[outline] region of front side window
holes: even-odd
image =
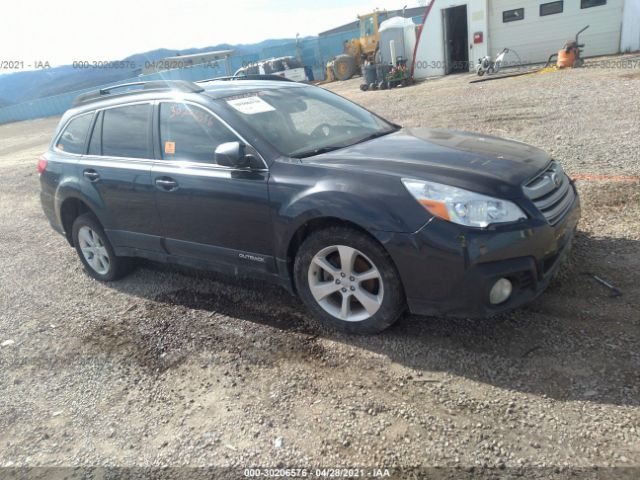
[[[56,145],[56,148],[68,153],[79,154],[83,154],[87,135],[93,116],[93,112],[81,115],[70,121],[63,132],[60,136]]]
[[[166,160],[182,160],[203,163],[215,163],[215,148],[222,143],[238,141],[237,137],[226,127],[212,115],[203,109],[189,104],[168,102],[160,104],[160,135],[162,158]]]
[[[256,135],[261,137],[283,155],[300,158],[345,147],[393,132],[396,127],[355,104],[339,96],[317,87],[284,87],[276,89],[257,91],[220,100],[232,115],[251,129]]]
[[[544,16],[556,14],[563,12],[563,1],[556,1],[552,2],[546,3],[540,5],[540,16]]]
[[[149,121],[151,104],[139,104],[108,109],[104,111],[102,121],[102,155],[114,157],[149,158]]]
[[[503,12],[503,22],[506,23],[521,20],[525,19],[524,18],[524,8],[520,8],[516,9],[504,11]]]
[[[607,1],[608,0],[581,0],[581,9],[589,8],[599,6],[606,5]]]

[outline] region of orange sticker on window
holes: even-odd
[[[166,141],[165,143],[164,150],[165,154],[175,154],[175,142],[170,141]]]

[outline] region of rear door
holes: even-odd
[[[158,127],[155,131],[157,135],[158,160],[152,170],[152,180],[155,186],[158,209],[165,237],[165,248],[173,255],[203,260],[212,263],[271,272],[274,268],[272,240],[273,236],[268,205],[268,169],[242,170],[218,165],[215,161],[215,149],[221,143],[241,140],[210,111],[191,103],[159,102],[157,115]]]
[[[153,163],[152,132],[152,118],[153,106],[149,103],[137,103],[107,108],[99,111],[94,122],[87,155],[80,160],[79,171],[86,195],[94,201],[105,230],[115,246],[152,251],[161,251],[161,235],[159,231],[159,220],[155,203],[155,191],[151,181],[151,167]]]

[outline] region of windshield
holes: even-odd
[[[253,92],[238,96],[229,97],[222,100],[237,117],[268,142],[282,155],[301,158],[341,148],[395,131],[396,127],[344,98],[317,87],[285,88]]]
[[[369,36],[374,35],[374,20],[372,15],[368,16],[361,19],[361,36]]]

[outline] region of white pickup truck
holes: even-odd
[[[264,75],[278,75],[297,82],[307,82],[311,80],[308,76],[302,62],[295,57],[291,56],[286,56],[259,61],[242,67],[235,72],[233,76],[240,76],[257,74]]]

